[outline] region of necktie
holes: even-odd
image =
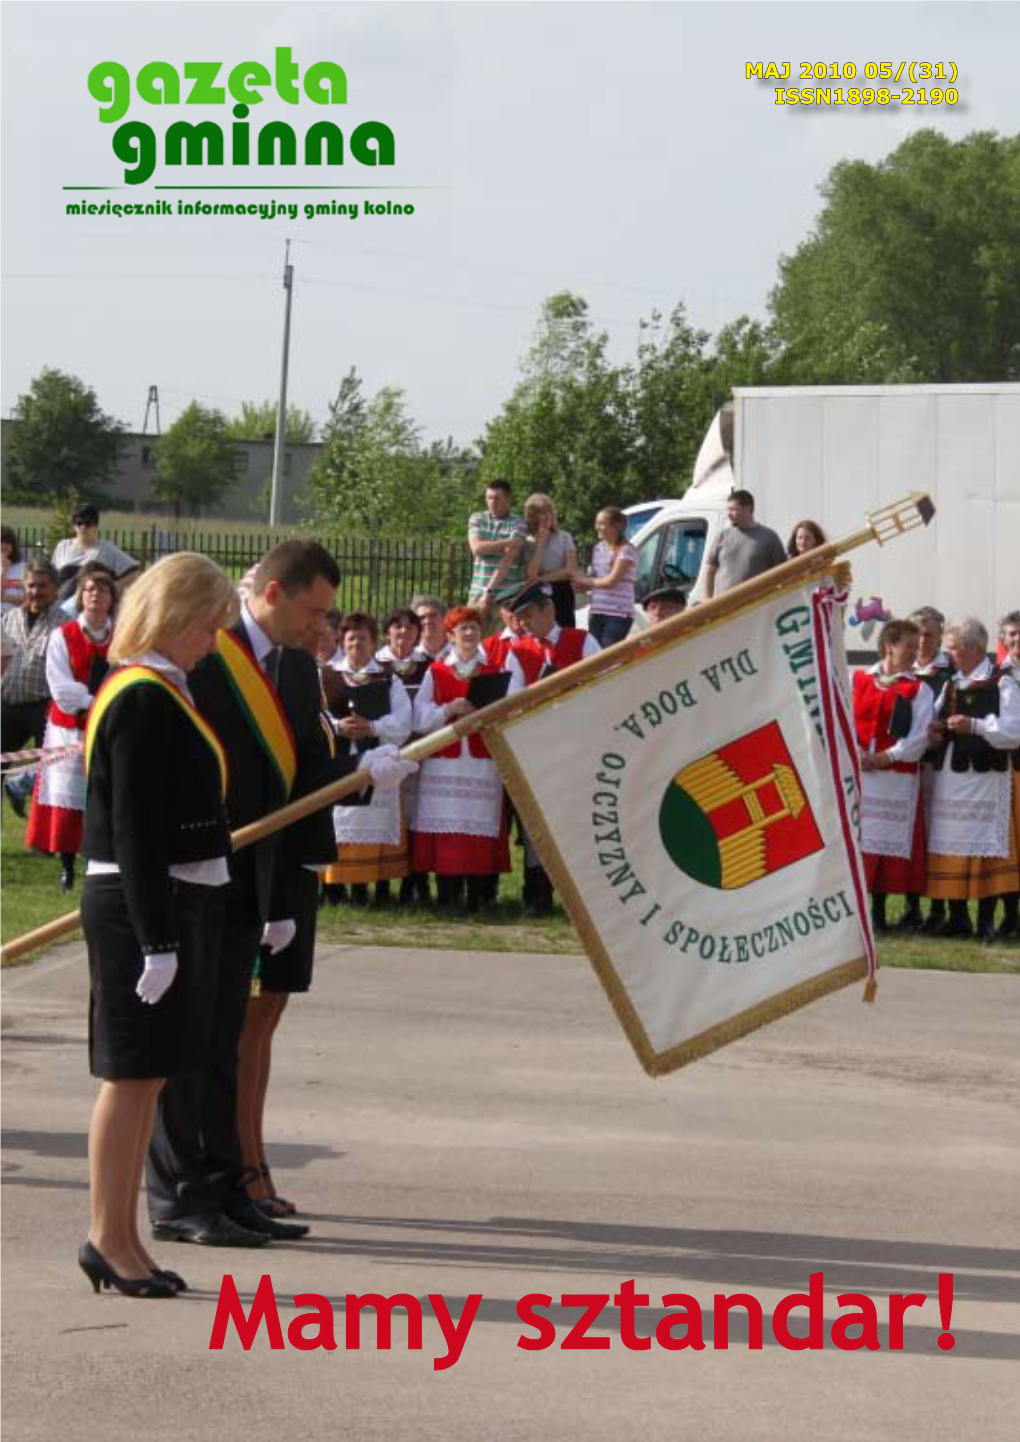
[[[273,647],[266,655],[264,661],[264,672],[267,678],[274,687],[277,683],[279,671],[280,655],[280,647]]]

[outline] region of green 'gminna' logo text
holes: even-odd
[[[184,84],[174,65],[156,60],[141,67],[135,79],[135,94],[144,103],[161,106],[226,105],[228,91],[233,102],[229,146],[222,126],[208,119],[195,124],[182,120],[169,125],[164,138],[165,165],[297,165],[299,139],[286,121],[269,121],[255,136],[254,159],[249,112],[266,98],[260,91],[272,87],[284,103],[300,104],[299,63],[291,59],[291,47],[276,48],[274,73],[257,61],[242,61],[231,69],[224,84],[217,84],[223,66],[219,61],[186,62],[183,67]],[[143,184],[155,171],[158,147],[155,132],[145,121],[131,120],[119,125],[112,137],[113,152],[126,166],[124,177],[127,184]],[[109,60],[93,67],[88,76],[89,93],[100,103],[99,119],[102,124],[116,124],[128,113],[132,96],[131,76],[124,65]],[[350,156],[360,164],[378,166],[395,164],[395,139],[389,127],[378,120],[359,124],[349,135]],[[318,106],[347,104],[347,77],[342,67],[330,60],[310,65],[301,84],[306,98]],[[343,165],[345,136],[336,124],[322,119],[310,127],[303,138],[304,165]]]

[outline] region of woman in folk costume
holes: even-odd
[[[922,606],[910,614],[908,619],[918,627],[918,643],[917,654],[913,669],[914,675],[926,681],[936,696],[942,685],[952,672],[951,662],[943,647],[944,615],[934,607]]]
[[[412,863],[414,870],[436,873],[439,903],[457,906],[466,885],[466,905],[473,910],[492,896],[493,879],[511,869],[502,781],[480,735],[471,735],[423,761],[421,765],[417,825]],[[452,651],[446,660],[434,663],[423,681],[414,705],[414,730],[422,735],[430,733],[477,709],[467,696],[473,677],[501,674],[501,667],[490,663],[482,646],[482,614],[476,607],[454,607],[445,614],[446,629],[452,640]]]
[[[875,931],[886,931],[886,896],[891,893],[919,896],[925,890],[926,866],[924,815],[920,783],[920,759],[927,749],[934,705],[930,688],[912,674],[918,646],[918,628],[913,622],[894,620],[886,623],[877,639],[881,660],[869,670],[853,674],[854,717],[862,769],[861,838],[868,887],[872,894],[872,914]]]
[[[999,643],[1003,654],[1000,669],[1007,674],[1020,686],[1020,610],[1013,610],[1001,618],[999,625]],[[1000,939],[1014,939],[1020,936],[1020,887],[1003,895],[1003,918],[996,933]],[[1013,818],[1020,818],[1020,748],[1011,752],[1011,776],[1013,795]]]
[[[159,1095],[169,1077],[188,1071],[195,1063],[209,1009],[209,976],[215,972],[230,841],[225,803],[229,762],[217,735],[194,707],[186,674],[215,647],[217,628],[236,618],[238,603],[231,580],[206,557],[181,552],[156,563],[131,589],[124,603],[109,658],[117,665],[95,697],[85,735],[88,798],[83,848],[89,859],[81,906],[90,978],[89,1055],[91,1073],[102,1080],[89,1127],[90,1230],[78,1260],[96,1292],[110,1286],[131,1297],[170,1298],[185,1287],[182,1278],[157,1266],[140,1240],[137,1212],[143,1166]]]
[[[1020,787],[1013,758],[1020,746],[1020,686],[1009,669],[996,668],[987,656],[988,632],[979,621],[970,618],[946,629],[945,645],[955,670],[938,697],[932,737],[938,748],[934,757],[929,826],[928,895],[949,902],[949,918],[939,934],[966,937],[973,933],[967,902],[978,900],[977,932],[986,942],[993,941],[996,898],[1020,891]]]
[[[402,682],[412,705],[433,660],[421,650],[423,623],[414,610],[410,606],[394,608],[384,620],[383,629],[387,641],[376,654],[376,661],[391,666],[394,676]],[[429,903],[431,899],[428,874],[412,871],[400,881],[399,900],[401,904]],[[413,855],[419,779],[416,773],[405,782],[401,791],[401,800],[408,829],[408,854]]]
[[[930,689],[934,700],[952,674],[952,665],[942,646],[945,616],[933,606],[921,606],[906,618],[918,626],[919,632],[917,655],[912,673]],[[900,925],[903,930],[917,930],[929,933],[936,931],[944,924],[946,916],[946,903],[942,900],[930,901],[927,918],[922,918],[920,906],[921,896],[910,892]],[[921,786],[922,804],[928,814],[932,775],[929,752],[921,761]]]
[[[322,673],[323,687],[339,745],[364,753],[382,742],[402,746],[412,731],[412,706],[406,690],[389,663],[376,661],[374,654],[379,640],[375,619],[363,612],[352,612],[342,618],[339,628],[341,646],[334,661]],[[361,905],[367,904],[369,883],[375,883],[375,903],[384,904],[389,898],[389,881],[406,877],[410,871],[407,831],[399,790],[377,791],[367,807],[334,807],[334,825],[339,858],[323,875],[327,887],[349,885],[351,902]]]
[[[81,743],[90,706],[107,669],[106,655],[110,644],[117,603],[117,586],[112,574],[104,568],[89,565],[81,570],[75,594],[79,615],[50,635],[46,661],[47,684],[52,697],[42,749],[51,751]],[[61,857],[60,888],[67,892],[74,887],[76,856],[81,848],[86,789],[84,761],[80,753],[40,768],[36,781],[26,839],[31,848]]]

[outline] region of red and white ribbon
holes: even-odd
[[[832,647],[832,631],[838,610],[846,605],[848,593],[836,593],[832,586],[818,588],[813,595],[813,633],[826,745],[837,807],[857,905],[858,919],[867,957],[869,982],[874,983],[877,966],[877,958],[869,911],[867,889],[857,827],[849,812],[843,778],[844,763],[849,761],[859,809],[860,787],[860,766],[853,724],[843,687],[838,682]]]
[[[42,767],[83,754],[83,743],[74,743],[63,747],[47,749],[30,749],[0,754],[0,761],[3,767],[2,774],[4,780],[16,775],[32,772]]]

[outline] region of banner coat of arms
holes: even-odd
[[[739,614],[676,639],[485,731],[514,801],[566,905],[637,1055],[649,1073],[663,1074],[875,969],[857,833],[860,782],[849,717],[841,615],[831,587],[812,581],[775,594]]]

